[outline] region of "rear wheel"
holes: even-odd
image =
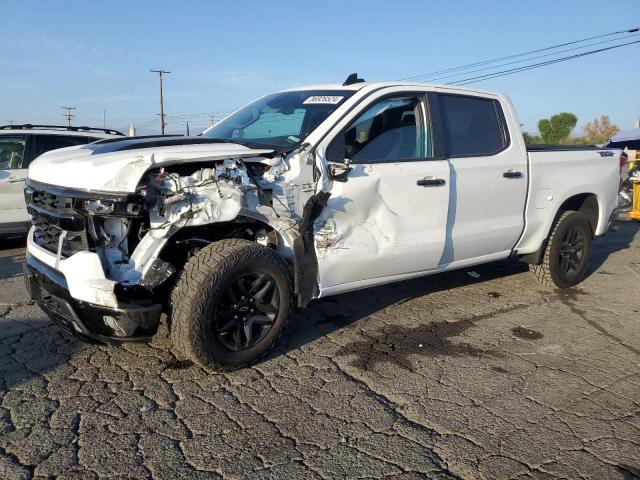
[[[579,212],[573,211],[565,211],[557,220],[549,237],[542,264],[538,265],[530,265],[530,269],[542,284],[549,286],[555,286],[559,288],[567,288],[577,284],[584,279],[588,265],[591,251],[592,233],[591,227],[585,216]]]
[[[188,260],[172,292],[171,337],[175,347],[192,360],[207,369],[235,369],[255,362],[269,352],[284,329],[292,308],[291,288],[292,282],[288,266],[273,250],[254,242],[238,239],[228,239],[213,243],[201,249]]]

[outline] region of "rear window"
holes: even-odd
[[[494,100],[467,96],[440,94],[440,104],[444,125],[444,136],[447,156],[480,156],[493,154],[503,149],[506,145],[507,141],[503,126],[502,115],[499,103]]]

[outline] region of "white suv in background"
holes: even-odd
[[[0,235],[26,233],[29,225],[29,217],[25,205],[23,189],[30,162],[42,154],[51,150],[90,143],[99,140],[124,136],[119,131],[86,127],[74,127],[26,124],[0,126]]]

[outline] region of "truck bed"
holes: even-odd
[[[536,252],[547,236],[555,219],[555,214],[565,202],[575,196],[593,194],[597,198],[598,224],[593,226],[595,235],[601,235],[606,229],[609,218],[617,206],[617,199],[619,180],[619,152],[590,146],[556,145],[535,145],[527,148],[529,176],[527,198],[525,212],[525,229],[516,249],[520,255]]]

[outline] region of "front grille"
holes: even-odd
[[[73,198],[59,195],[43,190],[36,189],[31,185],[27,201],[27,209],[32,218],[31,222],[34,227],[34,242],[38,245],[51,252],[57,254],[59,242],[63,231],[67,232],[62,244],[61,256],[68,257],[80,251],[89,249],[85,227],[85,217],[73,209]]]
[[[73,199],[68,197],[62,197],[49,192],[33,190],[31,202],[33,206],[56,211],[59,209],[71,209],[72,207]]]
[[[63,229],[49,223],[41,216],[33,216],[31,222],[36,227],[34,233],[34,239],[35,243],[56,254],[58,250],[59,239],[62,234]],[[85,232],[73,232],[67,231],[62,247],[61,253],[63,257],[68,257],[80,251],[89,249]]]

